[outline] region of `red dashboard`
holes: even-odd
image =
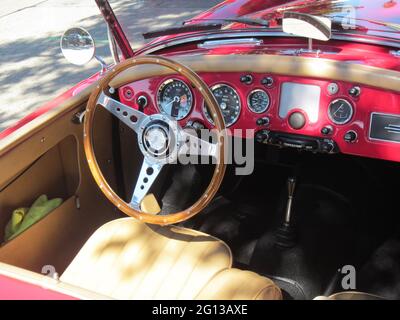
[[[205,73],[199,73],[201,77],[211,88],[218,84],[224,84],[234,89],[239,99],[240,110],[237,119],[228,129],[253,129],[253,137],[260,138],[261,133],[281,133],[295,137],[306,137],[315,138],[334,143],[335,152],[394,161],[400,161],[400,95],[396,93],[344,82],[332,82],[316,79],[308,79],[271,74]],[[181,126],[185,127],[189,123],[195,121],[209,128],[213,127],[206,117],[204,111],[203,100],[200,94],[190,86],[184,78],[177,76],[170,76],[140,80],[122,87],[119,92],[121,102],[135,108],[139,108],[138,100],[141,96],[145,114],[160,113],[159,90],[165,81],[172,78],[180,80],[187,84],[192,95],[191,107],[186,116],[179,121]],[[372,114],[392,115],[394,123],[381,124],[383,130],[389,128],[391,139],[378,138],[370,132]],[[268,96],[268,105],[267,110],[261,113],[255,113],[249,109],[249,95],[257,89],[264,91]],[[348,102],[350,110],[345,115],[342,99]],[[339,114],[339,120],[331,117]],[[341,112],[345,121],[340,121]],[[338,102],[336,108],[334,102]]]

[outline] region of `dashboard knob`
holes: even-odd
[[[346,142],[350,143],[354,143],[357,139],[357,134],[356,132],[351,130],[352,131],[349,131],[345,134],[344,139]]]
[[[272,87],[272,86],[274,83],[274,79],[271,77],[264,77],[261,82],[264,86],[268,87]]]
[[[262,130],[257,132],[255,138],[257,142],[262,143],[268,143],[269,137],[269,131],[267,130]]]
[[[356,98],[360,96],[361,92],[361,88],[359,86],[355,86],[353,87],[349,90],[349,94],[353,97]]]
[[[321,133],[324,135],[329,135],[333,132],[333,128],[330,126],[326,126],[321,129]]]
[[[260,118],[256,120],[256,124],[259,126],[265,126],[269,125],[270,121],[271,120],[267,117],[264,117]]]
[[[294,129],[298,130],[304,127],[306,120],[305,116],[300,112],[293,112],[289,117],[289,125]]]
[[[325,153],[329,153],[333,152],[335,148],[335,144],[331,141],[325,141],[321,146],[321,151]]]
[[[253,76],[249,74],[241,76],[240,80],[241,82],[246,84],[248,85],[252,84],[253,80]]]
[[[147,98],[143,95],[142,95],[137,98],[137,103],[139,107],[139,111],[143,111],[146,106],[147,106],[148,102]]]

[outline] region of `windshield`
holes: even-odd
[[[129,0],[108,0],[113,9],[131,45],[134,50],[140,47],[148,41],[143,38],[142,34],[153,30],[182,25],[183,22],[192,18],[222,2],[221,0],[139,0],[135,1]]]
[[[363,33],[369,35],[373,35],[400,39],[400,6],[398,2],[393,0],[334,0],[306,1],[263,1],[266,2],[280,2],[285,4],[280,6],[254,12],[249,16],[275,20],[280,19],[285,11],[291,11],[315,15],[328,17],[332,20],[334,33],[336,31],[352,33]]]
[[[396,0],[278,0],[232,0],[228,1],[210,0],[172,0],[168,1],[160,0],[151,1],[145,0],[132,1],[116,0],[109,0],[133,48],[137,49],[148,41],[143,38],[142,34],[150,31],[170,28],[182,25],[182,22],[190,20],[190,23],[199,23],[214,19],[229,19],[243,17],[270,21],[270,27],[280,27],[282,15],[286,11],[291,11],[329,17],[332,21],[333,32],[341,32],[372,35],[400,40],[400,2]],[[238,23],[226,23],[225,28],[254,28],[257,26]]]

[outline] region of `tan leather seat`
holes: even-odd
[[[87,242],[61,277],[61,281],[107,296],[120,299],[281,299],[281,291],[272,281],[255,273],[232,268],[232,255],[228,246],[220,240],[206,234],[192,230],[173,226],[163,227],[147,225],[129,217],[109,222],[97,230]]]

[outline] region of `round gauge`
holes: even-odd
[[[222,112],[226,127],[228,127],[235,123],[238,119],[240,114],[241,108],[241,104],[239,96],[237,92],[231,87],[227,85],[223,84],[219,84],[212,87],[211,90]],[[208,107],[204,103],[203,108],[205,116],[210,123],[214,123],[208,111]]]
[[[176,79],[170,79],[163,82],[160,86],[158,90],[157,97],[157,103],[160,110],[163,113],[173,117],[177,120],[180,120],[186,117],[190,112],[192,108],[193,104],[193,96],[191,91],[187,84],[180,80]]]
[[[259,89],[256,89],[249,94],[248,99],[248,105],[249,109],[255,113],[262,113],[266,111],[269,107],[270,103],[270,99],[268,94],[263,90]]]
[[[353,108],[351,104],[346,100],[342,99],[338,99],[331,102],[328,108],[328,115],[331,121],[335,123],[340,125],[348,123],[351,119],[353,115]]]
[[[339,87],[337,83],[336,83],[333,82],[328,85],[327,90],[329,95],[334,95],[338,93],[339,89]]]

